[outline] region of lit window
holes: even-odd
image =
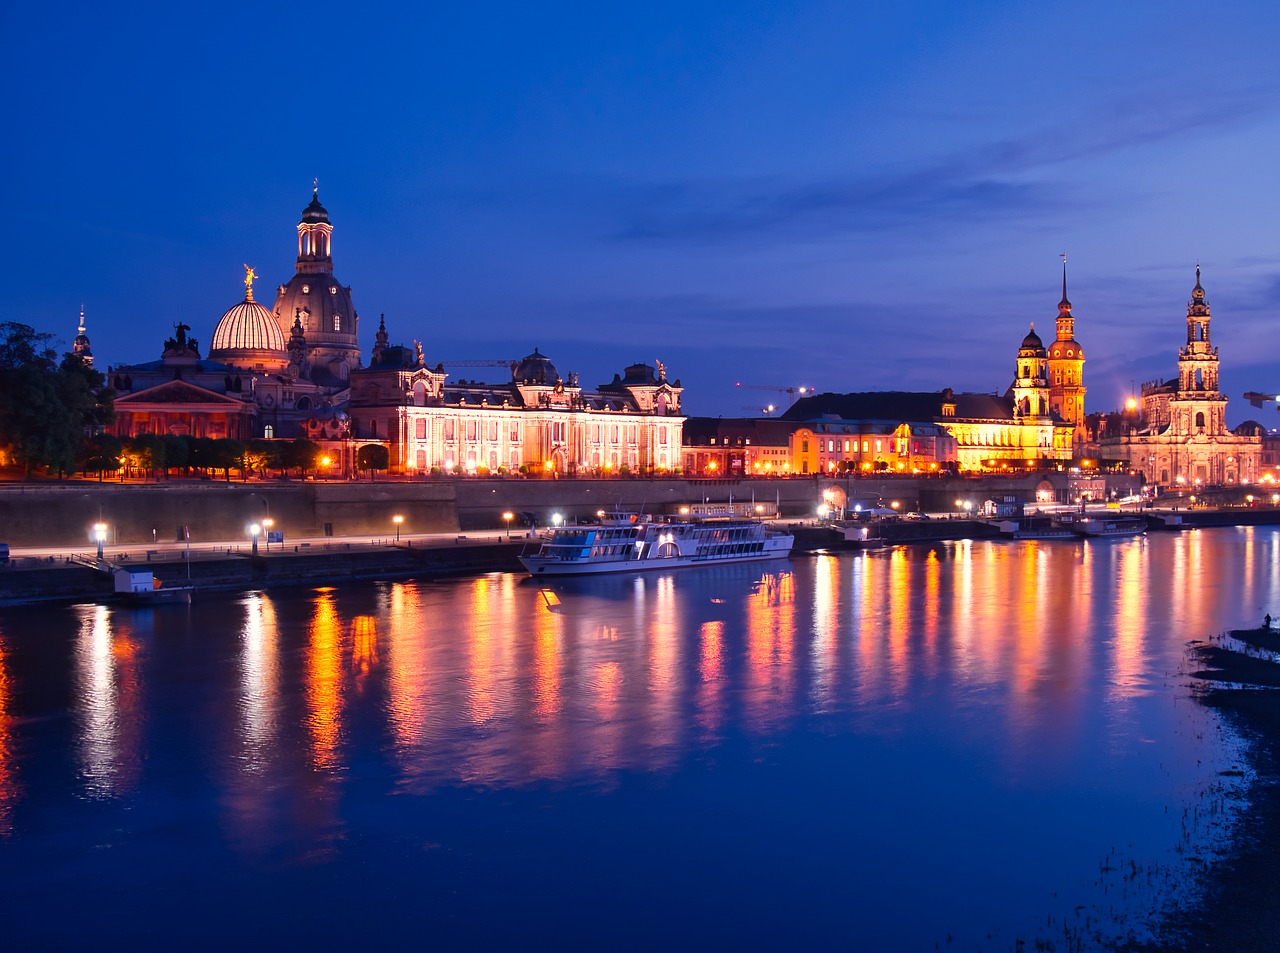
[[[341,320],[340,315],[336,314],[333,317],[333,330],[336,332],[341,330]]]

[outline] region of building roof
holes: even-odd
[[[995,420],[1008,420],[1013,418],[1012,403],[995,394],[955,393],[945,390],[936,392],[877,391],[842,394],[825,393],[802,398],[781,416],[783,420],[799,421],[846,420],[868,420],[933,422],[943,417],[942,408],[944,403],[955,404],[955,418]]]

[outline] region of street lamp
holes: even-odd
[[[270,531],[274,524],[274,520],[268,517],[262,521],[262,525],[267,537],[266,542],[267,549],[269,550],[270,540]]]
[[[392,517],[393,524],[395,524],[396,534],[396,542],[400,542],[400,530],[404,520],[403,515],[397,514]]]
[[[108,528],[106,523],[98,522],[93,525],[94,538],[97,545],[97,560],[102,563],[104,556],[104,545]]]
[[[249,530],[252,540],[252,555],[258,555],[258,546],[259,538],[262,528],[259,523],[254,523],[249,526]]]
[[[557,512],[552,514],[551,519],[554,528],[559,528],[562,524],[565,518],[559,513]]]
[[[510,525],[514,515],[511,511],[507,511],[502,514],[502,517],[505,522],[507,539],[509,540],[511,537]]]

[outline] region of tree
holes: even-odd
[[[19,322],[0,322],[0,444],[8,445],[15,460],[24,464],[28,477],[41,465],[62,475],[73,470],[83,438],[96,432],[112,418],[113,393],[105,387],[104,375],[92,370],[78,355],[69,354],[57,365],[51,336]]]
[[[183,436],[183,440],[188,450],[188,466],[199,471],[208,470],[216,466],[216,454],[213,446],[214,442],[212,438]]]
[[[80,468],[86,472],[97,472],[101,481],[103,472],[115,472],[121,468],[120,459],[124,452],[124,446],[122,440],[111,434],[96,434],[83,440],[80,450]]]
[[[300,475],[304,475],[307,470],[315,468],[321,455],[321,451],[319,445],[305,438],[296,438],[288,444],[282,460],[287,468],[297,468]]]
[[[158,434],[141,434],[136,437],[123,439],[123,454],[128,467],[140,469],[149,477],[153,472],[165,468],[165,440]]]
[[[368,444],[361,447],[357,454],[357,468],[363,470],[369,470],[372,480],[376,470],[385,470],[389,468],[389,461],[390,457],[388,448],[380,444]]]
[[[275,441],[260,439],[254,439],[245,444],[243,457],[240,463],[241,469],[246,472],[256,472],[266,475],[267,469],[278,465],[276,461],[279,455],[274,445]]]
[[[52,373],[34,364],[28,364],[21,367],[0,372],[0,440],[11,447],[13,458],[23,465],[27,476],[31,476],[37,467],[45,467],[62,475],[74,470],[83,433],[76,415],[69,411],[59,398]]]
[[[218,438],[210,441],[209,456],[211,468],[224,470],[224,479],[229,483],[230,477],[230,468],[241,465],[245,452],[244,443],[230,438]]]
[[[173,434],[166,434],[161,438],[164,449],[164,454],[162,464],[167,472],[170,468],[186,468],[190,466],[190,448],[187,439],[182,436]]]

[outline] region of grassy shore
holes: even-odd
[[[1201,951],[1232,953],[1280,950],[1280,664],[1254,653],[1280,653],[1280,630],[1238,630],[1221,639],[1191,646],[1200,669],[1192,674],[1203,687],[1197,692],[1200,702],[1220,711],[1250,741],[1255,779],[1250,789],[1249,805],[1232,854],[1211,872],[1207,896],[1200,908],[1187,912],[1169,925],[1169,937],[1163,943],[1142,947],[1150,952]]]

